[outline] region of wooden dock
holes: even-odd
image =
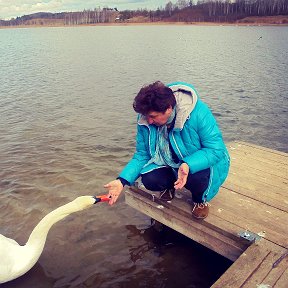
[[[191,206],[188,202],[191,197],[190,192],[183,190],[180,194],[176,192],[176,196],[170,203],[155,199],[141,188],[130,187],[125,193],[125,199],[127,204],[156,220],[233,261],[231,266],[212,287],[257,287],[261,284],[265,287],[288,287],[288,176],[288,154],[247,143],[239,142],[233,142],[228,145],[231,161],[231,167],[228,178],[215,198],[211,200],[210,215],[204,220],[193,220],[191,214]]]

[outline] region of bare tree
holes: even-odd
[[[169,17],[172,15],[173,9],[173,4],[170,0],[165,6],[165,11]]]

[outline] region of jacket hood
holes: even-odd
[[[176,119],[175,121],[174,130],[182,130],[186,120],[194,109],[197,102],[198,97],[197,93],[195,89],[192,85],[181,82],[175,82],[177,83],[172,83],[168,85],[167,85],[173,92],[176,99]]]
[[[166,85],[172,90],[176,100],[176,117],[175,121],[174,130],[182,130],[183,126],[184,126],[185,122],[195,107],[196,103],[197,103],[198,95],[195,89],[192,85],[182,82],[176,82]],[[145,116],[140,114],[138,120],[138,124],[141,125],[149,125],[147,121],[146,120]]]

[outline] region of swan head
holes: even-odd
[[[75,200],[71,201],[76,205],[77,205],[78,209],[81,210],[87,209],[89,207],[98,202],[95,196],[80,196],[75,199]]]

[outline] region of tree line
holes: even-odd
[[[159,8],[155,11],[125,11],[128,13],[128,17],[131,17],[131,14],[137,15],[143,14],[150,17],[150,21],[157,21],[161,20],[164,21],[199,22],[205,21],[210,22],[234,22],[246,17],[257,16],[265,16],[288,15],[288,0],[198,0],[197,2],[192,0],[178,0],[176,3],[168,2],[163,9]]]
[[[120,12],[115,8],[99,8],[101,7],[90,10],[85,10],[77,12],[48,13],[44,12],[21,16],[14,19],[8,20],[0,20],[0,25],[5,26],[27,25],[39,24],[39,19],[41,19],[40,22],[44,24],[47,23],[47,20],[54,20],[54,22],[59,22],[64,25],[75,25],[88,24],[105,23],[109,23],[114,22]]]
[[[114,22],[118,15],[119,14],[117,8],[105,8],[101,9],[100,7],[98,8],[93,9],[95,10],[85,10],[81,12],[77,12],[65,13],[64,20],[64,24],[67,25],[91,24],[104,23],[109,23]]]
[[[85,10],[78,12],[44,13],[37,13],[16,18],[9,20],[0,20],[0,25],[4,26],[19,25],[36,24],[36,19],[42,19],[44,24],[47,19],[51,21],[59,21],[64,25],[74,25],[89,24],[138,21],[134,19],[141,17],[139,21],[152,22],[160,21],[179,22],[233,22],[251,16],[263,16],[288,15],[288,0],[197,0],[179,0],[175,2],[169,1],[164,7],[160,7],[155,10],[142,9],[118,11],[118,8],[97,8],[90,10]]]

